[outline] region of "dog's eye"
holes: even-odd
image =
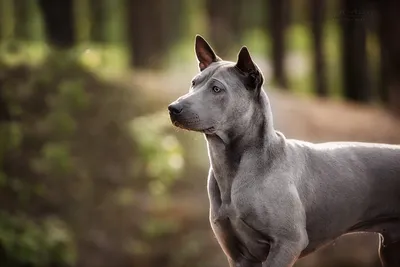
[[[217,86],[213,86],[212,89],[214,93],[219,93],[221,90],[222,89]]]
[[[193,79],[191,83],[192,87],[195,86],[195,81]]]

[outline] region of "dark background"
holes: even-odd
[[[400,1],[332,0],[144,0],[0,0],[0,266],[15,267],[51,267],[56,266],[109,267],[208,267],[227,266],[227,262],[208,225],[208,202],[205,185],[208,167],[208,161],[204,138],[200,135],[171,127],[166,106],[187,91],[192,77],[198,72],[194,51],[194,35],[200,34],[207,39],[221,58],[234,61],[241,46],[245,44],[264,73],[266,80],[265,88],[271,100],[276,128],[289,137],[315,142],[330,141],[358,141],[400,143]],[[376,235],[354,235],[345,237],[298,262],[296,266],[353,267],[379,266],[377,249],[378,241]],[[333,219],[341,214],[332,214]]]

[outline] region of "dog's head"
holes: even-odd
[[[168,106],[171,120],[174,125],[189,130],[201,132],[208,134],[214,134],[220,132],[226,132],[240,125],[247,125],[242,122],[249,121],[249,116],[251,116],[258,101],[263,81],[263,77],[261,71],[253,61],[247,48],[243,46],[238,54],[237,62],[225,61],[218,57],[209,44],[201,36],[197,35],[195,39],[195,52],[199,65],[200,72],[192,80],[189,92],[179,98]]]

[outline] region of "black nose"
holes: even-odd
[[[174,114],[178,114],[182,112],[183,108],[183,106],[182,105],[178,103],[173,103],[175,104],[170,104],[168,107],[168,111],[169,109],[170,113]]]

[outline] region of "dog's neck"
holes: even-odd
[[[262,90],[259,99],[259,103],[252,108],[251,118],[246,125],[238,125],[231,131],[206,136],[211,167],[220,189],[223,202],[230,201],[230,193],[233,180],[238,176],[237,173],[242,160],[246,153],[254,153],[254,150],[259,150],[259,154],[267,154],[269,150],[273,150],[274,145],[278,144],[279,138],[273,126],[272,114],[267,96]]]

